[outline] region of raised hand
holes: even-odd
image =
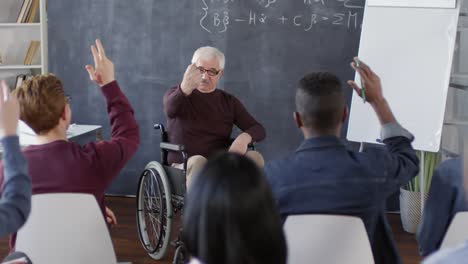
[[[350,66],[357,71],[360,76],[362,84],[362,87],[360,87],[353,81],[349,79],[348,83],[355,91],[361,97],[361,88],[364,89],[365,93],[366,100],[371,104],[384,99],[382,89],[381,82],[379,76],[373,72],[369,66],[361,61],[360,60],[359,67],[353,61]]]
[[[114,66],[111,60],[106,57],[105,51],[101,42],[99,39],[96,39],[96,46],[91,45],[91,50],[94,62],[94,67],[91,65],[86,65],[85,67],[88,73],[91,80],[96,82],[101,87],[115,80],[114,73]]]
[[[196,89],[199,85],[202,80],[202,77],[199,70],[197,68],[195,64],[190,64],[187,68],[184,74],[183,80],[181,84],[181,88],[184,93],[184,94],[188,95],[192,93],[192,91]]]
[[[7,136],[16,135],[17,133],[18,122],[20,113],[19,104],[15,96],[11,96],[9,89],[5,81],[3,79],[0,83],[0,138]]]
[[[361,80],[362,84],[362,88],[365,92],[365,96],[366,100],[370,103],[374,110],[381,124],[385,124],[389,123],[398,122],[393,114],[389,105],[385,99],[383,95],[381,83],[379,76],[374,73],[369,66],[361,61],[358,67],[353,61],[350,66],[359,73]],[[361,97],[361,88],[353,81],[349,79],[348,83],[355,91]]]
[[[105,206],[105,211],[106,221],[108,225],[113,226],[117,225],[117,219],[114,213],[110,208],[106,207]]]

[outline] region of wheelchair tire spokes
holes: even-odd
[[[161,165],[155,162],[150,162],[145,169],[140,178],[137,194],[137,223],[140,240],[144,248],[153,259],[159,260],[163,258],[166,253],[171,232],[172,219],[172,206],[166,197],[172,197],[166,174]]]
[[[149,170],[148,171],[145,177],[146,179],[144,182],[144,188],[146,196],[144,200],[146,201],[145,208],[144,207],[145,213],[146,231],[148,235],[149,248],[147,248],[148,252],[153,253],[158,250],[161,246],[163,228],[162,224],[164,216],[164,214],[159,213],[164,211],[164,206],[162,202],[162,193],[159,182],[157,178],[159,175],[153,171]]]

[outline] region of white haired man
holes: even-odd
[[[253,159],[262,168],[264,164],[263,157],[257,151],[248,151],[248,143],[257,142],[265,138],[265,128],[251,116],[239,100],[231,94],[217,88],[217,84],[224,71],[225,57],[223,53],[214,47],[201,47],[195,51],[191,63],[186,70],[181,83],[167,91],[164,97],[164,110],[166,114],[169,138],[169,142],[184,145],[189,157],[187,165],[187,186],[189,186],[191,175],[202,167],[208,158],[215,153],[224,150],[244,154]],[[169,164],[181,164],[182,158],[176,153],[169,153],[168,158]],[[233,124],[243,131],[232,143],[231,136]]]

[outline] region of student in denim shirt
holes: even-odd
[[[4,236],[17,231],[26,221],[31,209],[31,182],[27,172],[27,166],[26,161],[20,150],[19,143],[19,139],[16,133],[16,129],[18,124],[19,114],[19,106],[17,100],[12,96],[8,97],[8,89],[5,82],[1,80],[0,87],[0,141],[3,149],[2,153],[2,157],[4,165],[4,171],[5,179],[0,202],[0,236]],[[7,99],[4,99],[5,92]]]
[[[425,264],[456,264],[465,263],[468,259],[468,241],[466,241],[466,242],[454,248],[448,248],[436,251],[434,254],[432,254],[425,259],[422,263]]]
[[[425,205],[422,220],[416,237],[419,245],[420,254],[424,256],[428,255],[438,249],[455,214],[461,211],[468,211],[463,182],[462,160],[459,158],[447,160],[441,163],[434,172],[432,179],[427,201]]]
[[[385,202],[388,197],[417,174],[419,161],[411,144],[413,137],[409,132],[399,125],[383,95],[379,77],[363,62],[359,67],[352,63],[353,68],[360,74],[367,100],[374,110],[382,126],[381,137],[386,148],[376,148],[360,153],[349,151],[339,139],[342,123],[346,120],[348,113],[340,80],[334,75],[326,72],[309,74],[300,80],[296,94],[296,110],[294,119],[304,135],[305,139],[296,151],[287,158],[267,164],[265,170],[275,196],[283,221],[289,215],[314,213],[359,216],[363,221],[367,230],[376,263],[401,263],[385,213]],[[352,81],[347,82],[360,94],[360,88]]]

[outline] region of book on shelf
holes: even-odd
[[[36,17],[37,11],[39,7],[39,0],[24,0],[17,18],[17,23],[33,23]]]
[[[33,77],[33,75],[31,74],[20,74],[18,75],[17,75],[16,79],[15,88],[16,88],[20,87],[23,83],[23,82],[27,80],[31,80]]]
[[[31,41],[24,60],[24,65],[32,65],[33,62],[37,62],[38,60],[40,48],[40,41]]]
[[[25,18],[27,14],[28,6],[29,5],[31,4],[32,0],[23,0],[23,2],[16,22],[18,23],[22,23]]]
[[[29,11],[25,22],[28,23],[33,23],[36,16],[37,11],[39,7],[39,0],[32,0],[32,5]]]
[[[26,78],[26,75],[22,74],[21,74],[17,76],[16,81],[15,88],[17,88],[21,86],[23,82]]]
[[[40,65],[41,63],[40,59],[41,57],[41,50],[40,45],[41,47],[40,41],[37,41],[36,44],[36,48],[34,52],[33,53],[31,61],[31,65]]]

